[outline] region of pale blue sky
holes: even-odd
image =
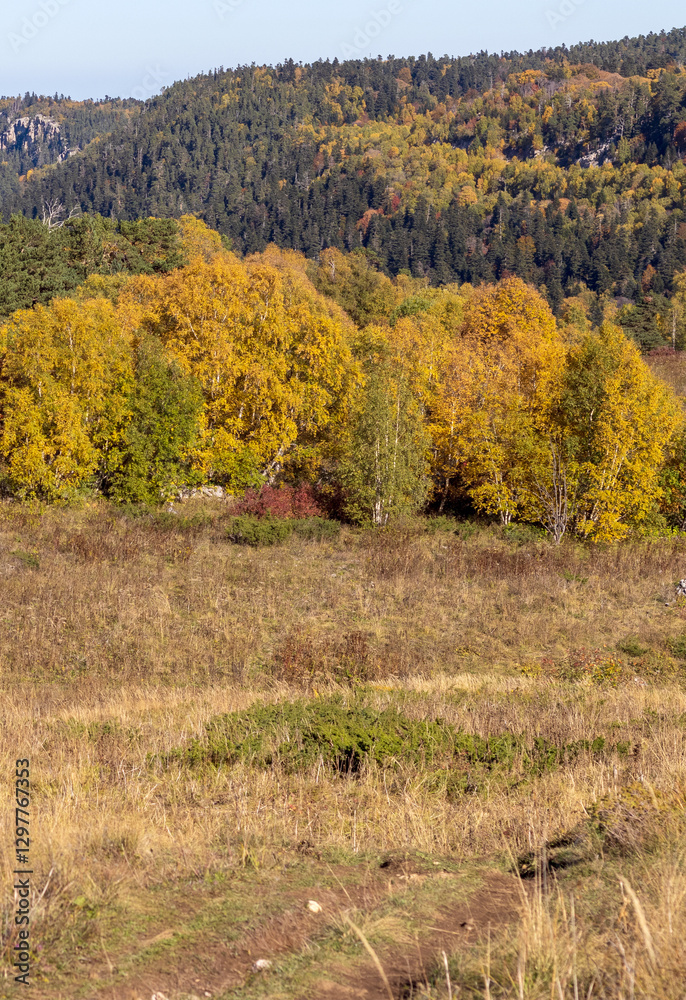
[[[0,34],[0,94],[60,92],[76,98],[111,96],[148,97],[177,80],[223,65],[227,67],[248,63],[279,63],[290,57],[297,61],[363,55],[416,55],[430,51],[435,55],[461,55],[480,50],[522,50],[592,39],[605,40],[685,25],[684,2],[654,0],[650,3],[622,0],[532,0],[526,3],[498,0],[456,2],[449,0],[352,0],[335,3],[316,0],[119,0],[3,0]]]

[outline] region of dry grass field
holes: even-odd
[[[2,873],[0,997],[19,996],[11,964],[16,935],[12,893],[14,760],[31,760],[31,992],[34,1000],[186,1000],[193,998],[427,998],[559,1000],[682,1000],[686,995],[686,604],[674,599],[676,581],[686,575],[686,537],[629,542],[613,547],[555,546],[531,529],[420,521],[377,532],[348,530],[322,542],[293,537],[269,549],[233,544],[227,537],[228,510],[220,503],[188,501],[174,513],[142,514],[95,504],[62,511],[5,504],[0,511],[0,738],[4,764],[0,834]]]

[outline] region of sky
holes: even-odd
[[[600,41],[684,26],[686,18],[682,0],[652,0],[651,4],[634,0],[487,0],[333,0],[137,0],[0,0],[0,95],[59,93],[80,99],[108,96],[146,98],[177,81],[220,66],[227,68],[251,63],[308,62],[321,58],[358,58],[363,56],[464,55],[478,51],[526,50],[593,39]]]

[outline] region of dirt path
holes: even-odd
[[[224,918],[211,912],[220,903],[230,902],[231,888],[224,898],[207,899],[204,912],[196,899],[189,899],[187,921],[168,919],[159,923],[148,935],[118,954],[107,950],[105,941],[98,955],[70,969],[70,983],[32,984],[33,1000],[147,1000],[155,994],[174,1000],[179,996],[217,997],[244,984],[251,974],[256,960],[300,952],[307,942],[326,933],[344,909],[372,909],[388,894],[387,878],[375,869],[324,866],[312,863],[320,879],[295,890],[286,879],[275,881],[273,886],[255,885],[255,900],[279,911],[266,919],[250,920],[237,937],[230,906],[223,905]],[[310,911],[306,905],[313,898],[323,908],[319,915]]]
[[[513,877],[494,873],[486,878],[483,885],[466,901],[437,910],[432,924],[425,926],[413,946],[405,945],[376,950],[394,996],[401,1000],[414,995],[417,988],[426,984],[428,974],[444,951],[448,954],[461,944],[470,944],[486,936],[489,931],[497,931],[517,917],[522,904],[522,892],[529,893],[534,889],[531,883],[525,885]],[[389,1000],[387,990],[375,965],[369,960],[359,965],[352,975],[349,968],[332,966],[324,977],[313,985],[313,991],[308,997],[318,996],[333,1000]]]
[[[317,874],[328,875],[326,887],[320,880],[296,889],[285,884],[272,886],[278,894],[279,912],[244,930],[233,940],[222,932],[221,920],[209,919],[203,926],[201,913],[184,926],[163,926],[119,956],[107,953],[103,944],[103,956],[89,965],[86,981],[72,982],[69,989],[35,983],[31,993],[35,1000],[178,1000],[182,997],[213,998],[241,997],[243,988],[259,979],[284,997],[375,1000],[389,1000],[380,974],[365,951],[352,961],[343,959],[336,948],[327,948],[327,939],[343,926],[345,913],[364,914],[373,919],[376,911],[410,917],[406,910],[420,897],[423,916],[415,930],[415,941],[375,949],[396,998],[409,997],[442,953],[454,950],[461,942],[470,943],[517,917],[525,889],[517,878],[496,873],[484,874],[478,887],[470,891],[461,873],[440,871],[404,861],[390,861],[381,867],[325,869]],[[303,972],[302,993],[291,985],[289,994],[280,991],[279,963],[306,953],[307,946],[319,944]],[[270,971],[255,975],[255,962],[261,958],[273,963]],[[306,905],[311,898],[320,903],[321,913],[312,913]],[[269,890],[256,886],[256,893]]]

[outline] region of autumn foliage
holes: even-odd
[[[310,484],[302,484],[298,488],[285,483],[277,488],[266,483],[261,489],[248,488],[236,506],[236,513],[241,514],[249,514],[261,517],[267,516],[290,519],[297,519],[323,516],[323,511]]]
[[[612,323],[557,322],[544,298],[520,279],[511,277],[496,285],[427,287],[422,279],[385,277],[367,256],[326,251],[315,267],[298,253],[272,248],[243,260],[223,248],[218,237],[194,218],[181,220],[186,266],[165,273],[89,279],[71,297],[12,314],[1,329],[0,456],[4,489],[10,495],[58,500],[95,489],[118,500],[151,502],[170,496],[187,483],[215,482],[241,497],[241,512],[290,518],[320,515],[312,488],[341,499],[339,506],[351,519],[379,525],[424,506],[468,505],[505,523],[518,519],[542,524],[558,542],[566,532],[606,541],[658,524],[667,479],[671,506],[678,491],[673,453],[683,419],[674,395],[648,370],[637,349]]]

